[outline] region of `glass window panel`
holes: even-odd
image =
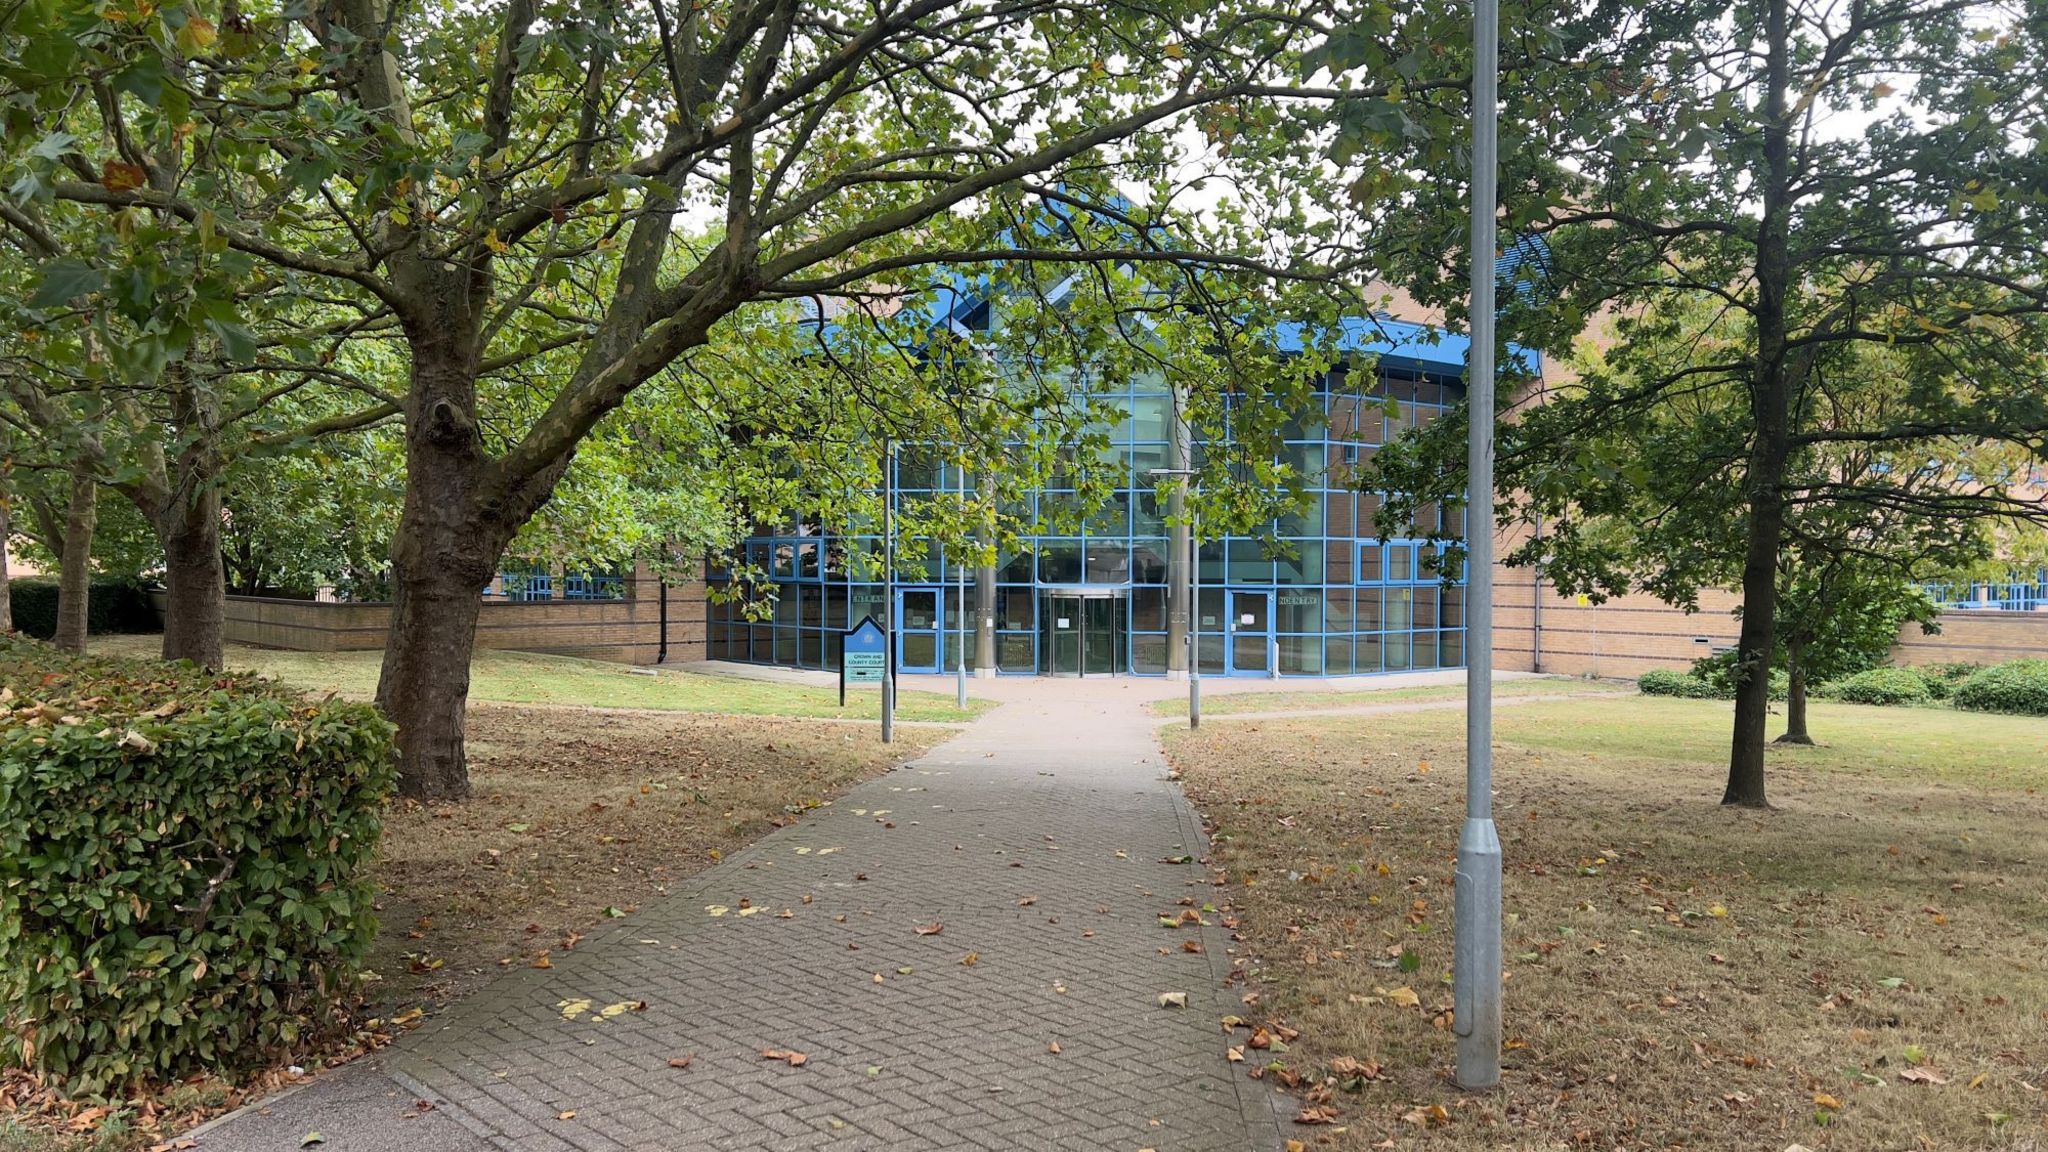
[[[1274,579],[1274,565],[1272,560],[1266,556],[1260,541],[1253,539],[1232,539],[1228,545],[1228,562],[1227,583],[1270,584]]]
[[[872,618],[879,624],[884,620],[883,589],[877,585],[859,585],[850,590],[849,626],[856,625],[865,619]]]
[[[1352,672],[1353,645],[1352,638],[1331,636],[1324,639],[1324,674],[1334,676],[1348,675]]]
[[[1029,632],[1003,632],[997,634],[997,658],[999,671],[1009,673],[1031,673],[1036,671],[1033,634]]]
[[[1355,595],[1355,629],[1360,632],[1377,632],[1381,630],[1383,617],[1382,591],[1377,588],[1360,588]]]
[[[1156,536],[1164,534],[1166,530],[1165,522],[1169,501],[1150,489],[1137,492],[1133,515],[1132,535],[1137,536]]]
[[[1322,638],[1318,636],[1290,636],[1284,635],[1277,638],[1279,669],[1282,674],[1301,674],[1318,675],[1324,672],[1324,652]]]
[[[1326,566],[1325,581],[1330,584],[1349,584],[1355,581],[1357,573],[1355,566],[1357,551],[1351,540],[1331,540],[1325,551],[1325,562]]]
[[[1223,583],[1225,569],[1224,561],[1225,553],[1225,544],[1220,541],[1208,541],[1201,544],[1198,551],[1198,576],[1201,583],[1207,585]]]
[[[1131,469],[1131,483],[1135,486],[1148,488],[1157,479],[1149,475],[1152,470],[1172,467],[1170,446],[1165,443],[1138,443],[1132,448],[1130,457]]]
[[[1076,583],[1081,581],[1083,549],[1082,541],[1074,539],[1048,539],[1040,542],[1041,548],[1038,558],[1038,580],[1043,583]]]
[[[822,631],[807,629],[800,631],[799,662],[802,667],[811,668],[819,668],[823,666],[824,658],[824,635]]]
[[[1168,578],[1169,541],[1162,539],[1143,539],[1134,541],[1131,556],[1131,580],[1137,584],[1164,584]]]
[[[1089,583],[1122,584],[1131,582],[1131,554],[1127,542],[1121,539],[1111,541],[1091,539],[1085,543],[1085,581]]]
[[[1382,656],[1382,668],[1388,671],[1406,671],[1410,666],[1410,650],[1411,634],[1406,631],[1385,633],[1383,637]]]
[[[1283,633],[1321,633],[1323,596],[1319,589],[1290,588],[1277,592],[1277,630]]]
[[[997,587],[996,592],[996,620],[998,629],[1009,630],[1030,630],[1035,626],[1033,613],[1035,601],[1034,591],[1028,587]]]
[[[1167,637],[1163,635],[1138,633],[1132,636],[1132,669],[1135,673],[1155,675],[1162,674],[1167,670]]]
[[[902,665],[906,668],[930,668],[935,666],[937,661],[937,636],[932,633],[905,632],[900,634],[902,646]]]
[[[1290,540],[1294,556],[1283,555],[1276,560],[1277,581],[1282,584],[1299,585],[1305,584],[1318,585],[1324,583],[1323,563],[1324,551],[1323,541],[1319,540]]]
[[[1457,629],[1447,628],[1439,633],[1439,666],[1446,668],[1464,667],[1463,649],[1464,635],[1462,628]]]
[[[1463,607],[1465,595],[1464,588],[1455,586],[1441,590],[1441,623],[1444,628],[1459,628],[1465,624]]]
[[[1433,631],[1418,631],[1412,634],[1411,667],[1416,670],[1434,669],[1437,665],[1438,650],[1437,643],[1437,634]]]
[[[1331,633],[1348,633],[1354,630],[1353,601],[1353,589],[1332,587],[1324,591],[1325,631]],[[1375,593],[1365,592],[1358,595],[1373,595]]]
[[[1132,399],[1132,416],[1133,438],[1138,441],[1170,441],[1174,438],[1173,417],[1173,398],[1169,395],[1138,395]]]
[[[1360,545],[1359,552],[1360,557],[1357,578],[1358,583],[1376,584],[1385,580],[1385,561],[1382,546],[1373,542]]]
[[[1424,629],[1434,629],[1438,623],[1438,591],[1433,585],[1415,588],[1413,601],[1414,613],[1414,627],[1419,630]]]
[[[905,629],[930,629],[937,626],[937,593],[930,591],[904,591],[901,596],[903,618],[899,626]]]
[[[801,584],[793,587],[797,597],[799,606],[798,615],[799,621],[806,626],[816,628],[823,624],[823,602],[822,589],[815,585]],[[792,589],[784,589],[786,594]]]
[[[1130,536],[1131,497],[1129,493],[1120,491],[1110,494],[1101,507],[1086,517],[1086,532],[1092,536]]]
[[[1034,578],[1034,555],[1028,551],[1000,556],[996,577],[999,582],[1010,583],[1030,583]]]
[[[1167,628],[1167,612],[1168,590],[1163,588],[1142,588],[1134,588],[1131,595],[1131,609],[1130,628],[1137,632],[1164,632]]]
[[[1354,672],[1362,674],[1377,673],[1383,669],[1383,636],[1378,633],[1364,633],[1355,637],[1353,652]]]

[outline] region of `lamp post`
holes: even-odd
[[[893,742],[896,664],[896,630],[893,577],[894,558],[893,517],[896,448],[892,439],[885,437],[883,446],[884,494],[883,542],[884,556],[883,589],[884,593],[883,616],[886,657],[881,692],[881,739],[884,744]]]
[[[1190,480],[1199,473],[1193,468],[1155,468],[1147,471],[1149,476],[1160,479],[1175,478],[1179,480],[1183,493],[1183,503],[1189,514],[1189,543],[1187,560],[1188,616],[1186,629],[1187,663],[1189,690],[1189,729],[1198,729],[1200,724],[1199,581],[1199,510],[1186,502]],[[1196,487],[1194,494],[1198,503],[1199,491]]]
[[[956,562],[956,613],[959,648],[956,658],[956,706],[964,711],[968,704],[967,681],[967,658],[968,650],[967,615],[965,611],[965,566]],[[959,467],[959,481],[958,488],[963,516],[966,512],[967,492],[966,470],[963,462]]]
[[[1492,634],[1494,368],[1498,40],[1498,0],[1474,0],[1473,121],[1470,241],[1470,343],[1468,355],[1467,670],[1467,812],[1457,851],[1454,921],[1454,1031],[1457,1037],[1456,1082],[1466,1089],[1489,1089],[1499,1083],[1502,1018],[1501,848],[1492,816],[1491,684]]]

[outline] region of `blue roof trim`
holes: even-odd
[[[1343,317],[1338,323],[1337,351],[1370,354],[1387,363],[1453,375],[1462,375],[1469,358],[1470,337],[1417,323],[1386,318]],[[1306,349],[1309,328],[1302,322],[1285,322],[1277,326],[1275,333],[1278,348],[1282,353],[1299,354]],[[1541,362],[1538,352],[1510,343],[1507,359],[1528,371],[1537,370]]]

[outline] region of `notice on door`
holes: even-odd
[[[1070,619],[1065,617],[1061,617],[1057,619],[1056,627],[1060,629],[1066,629],[1070,627]]]
[[[1246,626],[1253,625],[1255,621],[1254,614],[1246,613],[1240,615],[1240,624]]]

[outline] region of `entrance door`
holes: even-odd
[[[1269,670],[1272,631],[1271,592],[1230,589],[1228,593],[1229,605],[1228,674],[1266,674]]]
[[[905,673],[937,673],[940,669],[943,635],[938,603],[939,591],[935,589],[901,589],[897,596],[897,669]]]
[[[1043,673],[1058,676],[1077,676],[1083,674],[1082,652],[1083,640],[1083,601],[1079,596],[1048,594],[1042,598],[1040,613],[1040,643]]]
[[[1059,676],[1112,675],[1126,671],[1127,609],[1124,595],[1084,596],[1069,593],[1047,592],[1041,598],[1038,622],[1042,673]]]

